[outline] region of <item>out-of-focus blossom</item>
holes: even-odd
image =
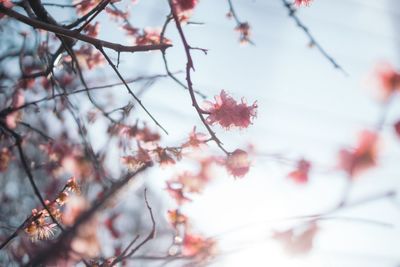
[[[78,15],[83,15],[90,11],[91,10],[97,5],[99,4],[101,0],[74,0],[73,3],[75,6],[76,4],[76,8]]]
[[[177,14],[181,22],[186,21],[189,19],[192,14],[194,9],[198,3],[198,0],[173,0],[173,4],[175,8]]]
[[[104,57],[102,55],[99,51],[95,49],[91,46],[85,44],[83,45],[82,45],[80,49],[76,51],[76,56],[81,67],[85,68],[90,70],[103,65],[105,61]]]
[[[182,147],[192,148],[197,149],[195,148],[200,148],[205,145],[205,143],[207,139],[207,135],[203,134],[205,133],[200,133],[196,132],[196,128],[195,126],[189,135],[189,140],[182,145]]]
[[[179,205],[181,205],[185,203],[185,202],[189,202],[192,201],[186,194],[184,190],[184,185],[178,182],[174,181],[167,181],[166,183],[167,187],[166,189],[167,191],[170,195],[177,203]]]
[[[302,159],[297,162],[297,164],[296,169],[288,174],[288,177],[295,182],[299,184],[304,184],[308,182],[309,176],[309,172],[311,167],[311,163],[309,161]]]
[[[393,66],[388,63],[382,63],[378,65],[377,65],[374,76],[378,84],[377,84],[380,90],[380,96],[385,100],[387,99],[393,94],[400,89],[400,72],[396,70]]]
[[[194,234],[186,233],[183,240],[182,254],[188,257],[192,257],[198,261],[206,261],[206,260],[211,258],[215,253],[216,249],[216,242],[214,239],[208,238],[202,237],[204,236]]]
[[[21,110],[17,110],[7,115],[5,121],[8,128],[12,129],[16,128],[19,121],[21,120],[22,116],[22,112]],[[25,101],[24,95],[22,91],[23,90],[18,89],[14,94],[12,98],[11,109],[15,109],[19,108],[24,105]]]
[[[286,231],[279,232],[275,232],[272,237],[274,239],[280,242],[283,246],[286,251],[291,254],[306,254],[310,252],[313,247],[313,243],[316,235],[319,229],[316,223],[312,222],[306,229],[300,229],[303,231],[295,231],[295,229],[290,229]]]
[[[157,45],[162,43],[165,44],[171,44],[171,41],[165,38],[161,38],[161,30],[157,28],[147,28],[143,30],[143,33],[136,38],[136,44],[139,45]]]
[[[12,157],[11,151],[7,148],[5,147],[0,150],[0,172],[3,172],[7,170],[9,165],[10,159],[11,161],[11,155]]]
[[[239,104],[223,90],[222,90],[219,96],[215,96],[215,103],[207,101],[205,103],[205,112],[209,114],[206,120],[211,125],[216,123],[220,124],[224,128],[228,129],[234,126],[241,128],[246,128],[252,123],[252,119],[256,116],[257,112],[257,103],[255,102],[249,107],[243,98]]]
[[[243,22],[245,23],[240,23],[240,24],[236,26],[235,31],[237,31],[240,35],[239,40],[241,44],[246,44],[250,42],[250,32],[251,28],[248,22]]]
[[[377,164],[378,142],[378,137],[377,133],[366,130],[360,133],[358,142],[357,146],[353,149],[342,149],[339,154],[339,167],[346,172],[352,177],[369,168],[373,167]]]
[[[95,38],[98,36],[100,29],[100,24],[99,22],[95,22],[93,25],[91,24],[86,25],[85,29],[84,27],[84,32],[89,36]]]
[[[225,162],[225,165],[229,173],[235,177],[239,177],[239,178],[244,176],[248,173],[250,166],[250,161],[248,155],[249,154],[245,151],[240,149],[236,149],[235,151],[228,156]]]
[[[302,6],[309,6],[311,4],[312,0],[295,0],[295,5],[299,7]]]
[[[186,224],[188,220],[187,216],[184,215],[177,209],[173,210],[168,210],[168,217],[169,221],[175,229],[178,225],[182,224],[182,225]]]

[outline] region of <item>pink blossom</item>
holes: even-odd
[[[198,0],[173,0],[173,3],[175,7],[176,12],[181,22],[182,21],[187,21],[191,15],[195,7],[198,3]]]
[[[375,70],[375,76],[383,99],[386,99],[391,96],[394,92],[399,90],[400,88],[400,72],[396,71],[393,66],[387,63],[383,63],[383,64],[378,65]]]
[[[339,164],[340,168],[346,172],[351,176],[356,175],[365,170],[376,165],[377,163],[377,159],[378,145],[377,147],[378,139],[378,135],[374,132],[368,131],[364,131],[360,134],[358,143],[355,149],[341,149],[339,156]]]
[[[312,0],[295,0],[295,5],[299,7],[302,6],[309,6],[311,4]]]
[[[239,104],[223,90],[222,90],[219,96],[215,96],[216,103],[206,102],[205,112],[210,115],[206,119],[208,123],[212,125],[216,123],[227,129],[231,128],[233,126],[241,128],[246,128],[252,123],[252,119],[256,117],[257,111],[257,103],[255,102],[250,106],[247,105],[243,98]]]
[[[311,163],[309,161],[302,159],[301,160],[297,162],[297,164],[296,169],[288,174],[288,177],[295,182],[300,184],[304,184],[308,182],[309,171],[311,167]]]
[[[239,149],[237,149],[227,157],[225,164],[227,169],[229,173],[235,177],[242,177],[246,175],[249,170],[250,166],[250,162],[248,157],[248,153],[243,150]]]

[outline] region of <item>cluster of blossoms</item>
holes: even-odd
[[[68,144],[64,138],[60,138],[60,139],[50,143],[40,145],[39,147],[48,157],[51,164],[46,165],[47,171],[53,175],[56,175],[62,172],[66,171],[70,173],[79,178],[84,177],[89,177],[93,173],[93,169],[89,159],[87,158],[81,145],[72,145]]]
[[[24,226],[24,230],[28,235],[33,242],[40,240],[45,240],[51,238],[54,234],[55,229],[56,225],[52,220],[51,216],[55,219],[58,221],[62,221],[63,219],[61,208],[65,205],[69,198],[70,192],[78,194],[80,193],[79,187],[75,179],[76,178],[70,178],[67,182],[63,189],[59,193],[56,199],[51,202],[46,199],[45,203],[48,209],[43,209],[39,210],[35,209],[32,210],[32,215],[27,220]],[[51,215],[50,217],[49,211]]]
[[[181,256],[190,258],[198,263],[205,263],[213,258],[217,251],[217,247],[216,240],[211,238],[207,238],[201,235],[192,233],[190,227],[189,220],[187,216],[181,213],[179,209],[177,209],[168,211],[168,218],[172,226],[176,232],[176,235],[173,243],[169,250],[169,255],[174,256],[179,253]]]

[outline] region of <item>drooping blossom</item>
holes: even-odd
[[[393,66],[388,63],[382,63],[378,65],[377,65],[374,75],[377,81],[379,89],[380,89],[380,94],[383,99],[384,100],[388,99],[390,96],[400,89],[400,72],[396,70]]]
[[[247,22],[246,22],[238,24],[235,28],[235,32],[236,31],[240,34],[239,39],[240,43],[242,44],[246,44],[250,42],[250,32],[251,28],[249,23]]]
[[[302,6],[309,6],[311,4],[312,0],[295,0],[295,5],[299,7]]]
[[[280,242],[288,253],[296,255],[297,254],[306,254],[310,252],[313,247],[315,237],[318,232],[319,228],[315,222],[311,222],[306,229],[291,229],[284,231],[278,231],[273,234],[272,238]]]
[[[226,158],[225,165],[229,173],[235,177],[236,177],[240,178],[244,176],[248,173],[250,166],[250,161],[248,155],[249,154],[245,151],[240,149],[237,149]]]
[[[249,107],[242,97],[241,103],[238,103],[223,90],[222,90],[219,96],[215,96],[215,103],[209,102],[210,101],[205,102],[205,113],[209,114],[207,118],[207,123],[212,125],[216,123],[227,129],[232,128],[230,127],[246,128],[252,123],[252,119],[257,116],[257,103],[255,102]]]
[[[377,133],[366,130],[360,133],[358,142],[357,146],[353,149],[342,149],[339,154],[339,167],[347,173],[352,177],[369,168],[373,167],[377,164],[378,142],[378,137]]]
[[[309,176],[309,172],[311,167],[311,163],[309,161],[302,159],[297,162],[297,164],[296,169],[288,174],[288,177],[295,182],[299,184],[304,184],[308,182]]]

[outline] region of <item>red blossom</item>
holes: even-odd
[[[295,182],[299,184],[304,184],[308,182],[309,176],[309,172],[311,167],[311,163],[309,161],[302,159],[297,162],[297,164],[296,169],[288,174],[288,177]]]
[[[252,119],[256,117],[257,111],[257,104],[255,101],[251,106],[247,106],[247,105],[243,98],[239,104],[223,90],[222,90],[219,96],[215,96],[216,103],[206,102],[205,112],[210,115],[206,119],[208,123],[212,125],[216,123],[220,124],[224,128],[228,129],[234,126],[240,128],[246,128],[252,123]]]
[[[339,156],[339,164],[340,168],[346,172],[352,177],[367,169],[376,165],[377,163],[377,159],[378,145],[377,147],[378,140],[378,136],[376,132],[366,131],[361,132],[357,146],[353,150],[347,149],[341,149]]]
[[[248,173],[250,166],[250,162],[248,157],[248,153],[245,151],[240,149],[236,149],[235,151],[228,156],[225,162],[226,167],[229,173],[235,177],[239,177],[240,178],[244,176]]]
[[[312,0],[295,0],[295,5],[299,7],[302,6],[309,6],[311,4]]]
[[[191,15],[194,9],[198,3],[198,0],[173,0],[173,4],[180,21],[187,21]]]
[[[400,72],[397,71],[393,66],[388,63],[383,63],[379,65],[378,65],[375,70],[375,75],[383,99],[386,99],[391,96],[394,92],[399,90],[400,88]]]

